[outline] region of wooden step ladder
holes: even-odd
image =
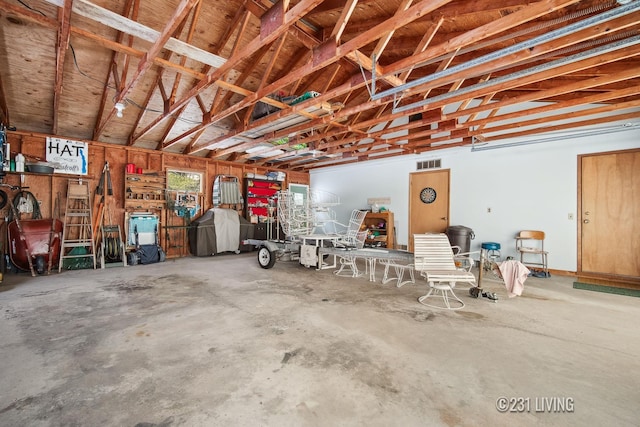
[[[65,215],[62,240],[60,249],[59,272],[63,269],[64,260],[85,258],[91,258],[94,270],[96,267],[96,260],[93,228],[92,221],[89,181],[78,179],[69,179],[68,184]]]

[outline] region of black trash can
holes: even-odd
[[[475,238],[474,231],[470,228],[465,226],[457,225],[455,226],[448,226],[445,232],[450,242],[451,246],[457,246],[461,248],[460,252],[465,253],[470,251],[471,240]]]

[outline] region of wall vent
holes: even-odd
[[[433,169],[442,167],[441,166],[441,159],[432,159],[434,160],[429,160],[421,161],[417,162],[417,170]]]

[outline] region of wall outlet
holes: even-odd
[[[491,213],[492,209],[493,208],[489,207],[487,209],[487,213]]]

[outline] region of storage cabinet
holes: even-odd
[[[367,230],[367,238],[365,242],[365,246],[370,247],[377,247],[395,249],[394,220],[393,212],[385,212],[375,213],[367,212],[361,228]]]
[[[277,209],[277,194],[282,188],[282,183],[274,180],[267,180],[252,178],[244,178],[244,195],[245,199],[243,216],[251,223],[256,225],[254,233],[254,238],[260,240],[268,239],[276,237]]]

